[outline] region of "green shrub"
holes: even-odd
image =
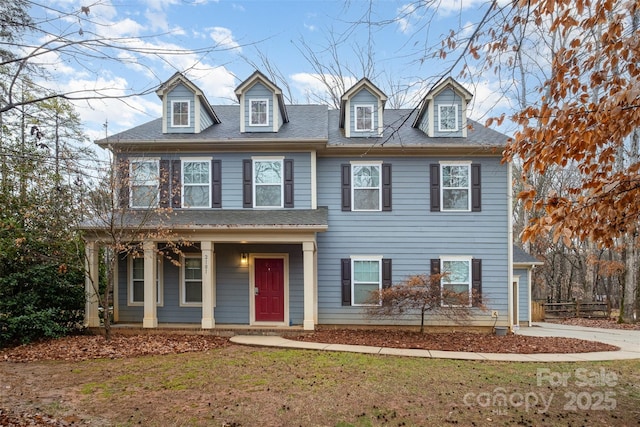
[[[24,266],[21,270],[13,272],[0,278],[0,347],[21,343],[25,343],[44,338],[56,338],[76,331],[82,328],[84,302],[83,271],[61,269],[56,264]]]

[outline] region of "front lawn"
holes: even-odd
[[[63,422],[86,421],[93,425],[146,425],[283,426],[482,425],[637,425],[640,418],[640,373],[637,361],[578,363],[516,363],[425,359],[296,350],[255,348],[232,345],[199,352],[120,359],[102,359],[77,362],[47,361],[23,363],[0,362],[1,394],[0,407],[14,417],[39,412]]]

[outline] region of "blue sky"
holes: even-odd
[[[49,18],[55,32],[84,30],[82,37],[100,36],[126,38],[127,45],[152,51],[162,51],[160,55],[135,56],[122,51],[111,52],[121,60],[76,59],[51,54],[45,59],[61,90],[99,90],[110,95],[129,94],[153,90],[177,71],[185,72],[204,92],[212,104],[234,102],[233,89],[254,71],[253,64],[268,75],[262,67],[262,58],[266,58],[285,78],[296,103],[309,103],[307,92],[322,91],[313,67],[301,52],[305,45],[313,49],[323,63],[331,64],[333,60],[326,50],[332,37],[338,41],[338,60],[347,81],[355,82],[363,77],[356,53],[366,48],[368,39],[372,40],[372,53],[377,72],[375,83],[389,94],[389,82],[409,88],[404,105],[413,108],[428,86],[444,73],[452,61],[425,57],[425,52],[432,54],[448,30],[468,32],[483,13],[487,2],[483,0],[441,1],[437,10],[411,0],[386,0],[370,3],[364,0],[341,1],[323,0],[236,1],[176,0],[119,1],[99,0],[88,4],[89,14],[55,19],[79,8],[77,0],[53,0],[49,10],[32,9],[32,15]],[[132,96],[123,101],[113,100],[75,102],[92,140],[106,136],[103,124],[108,123],[106,131],[112,134],[159,117],[161,104],[154,92],[144,96]],[[508,101],[500,97],[493,76],[477,76],[471,81],[460,80],[475,96],[470,117],[483,120],[491,109],[492,114],[509,108]],[[368,26],[356,23],[367,18],[383,25]]]

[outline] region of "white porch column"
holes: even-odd
[[[215,300],[215,290],[216,286],[215,279],[215,255],[213,242],[209,241],[201,241],[202,263],[202,316],[201,325],[202,329],[213,329],[215,326],[214,312]]]
[[[156,243],[152,241],[146,241],[143,243],[144,257],[144,307],[143,328],[157,328],[158,324],[157,313],[157,271],[156,248]]]
[[[302,243],[303,254],[304,296],[304,315],[303,326],[304,330],[314,330],[315,328],[316,305],[315,286],[316,275],[314,258],[315,252],[315,242],[311,241],[307,241]]]
[[[97,243],[92,241],[85,242],[85,306],[84,325],[87,327],[100,327],[98,296],[97,293],[99,277],[99,252]]]

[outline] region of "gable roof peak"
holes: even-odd
[[[253,86],[256,82],[260,82],[266,86],[277,95],[282,95],[282,90],[274,83],[260,71],[256,70],[245,80],[239,84],[239,85],[234,91],[239,100],[242,93]]]
[[[156,94],[162,99],[168,93],[175,88],[178,84],[182,84],[190,90],[201,102],[201,104],[210,116],[214,123],[220,123],[220,119],[215,112],[201,89],[190,80],[181,72],[179,71],[175,73],[167,80],[160,85],[156,91]]]
[[[470,101],[474,95],[453,78],[449,76],[430,90],[425,97],[431,99],[448,87],[449,87],[461,96],[465,98],[466,101]]]
[[[411,127],[417,128],[422,120],[428,108],[431,101],[440,93],[447,88],[451,88],[456,93],[464,99],[464,101],[468,103],[472,98],[473,94],[453,78],[449,76],[433,86],[425,96],[421,100],[418,109],[418,113]]]
[[[381,90],[366,77],[363,77],[350,88],[342,95],[341,100],[343,102],[347,101],[348,99],[363,88],[367,88],[371,92],[380,99],[383,104],[383,106],[387,99],[386,94]]]
[[[241,101],[242,94],[259,82],[266,86],[271,91],[274,93],[278,101],[279,109],[282,115],[283,120],[285,123],[289,122],[289,118],[286,107],[282,90],[274,83],[262,73],[260,71],[256,70],[234,90],[235,93],[239,101]]]

